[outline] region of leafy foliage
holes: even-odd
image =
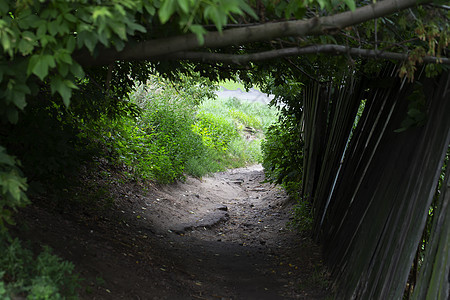
[[[2,188],[0,195],[0,233],[5,229],[6,224],[14,224],[12,217],[12,210],[16,210],[17,208],[22,207],[29,203],[28,199],[25,193],[28,187],[25,179],[18,165],[20,165],[16,158],[7,154],[5,148],[0,146],[0,185]]]
[[[194,122],[196,107],[203,100],[197,94],[206,87],[199,86],[194,89],[180,91],[169,82],[154,76],[147,84],[145,95],[134,95],[142,110],[141,116],[137,119],[135,124],[125,124],[122,133],[123,140],[117,143],[119,153],[127,165],[134,168],[141,176],[164,182],[170,182],[183,177],[184,170],[186,161],[191,157],[197,155],[203,151],[202,141],[196,133],[192,132],[191,127]],[[192,82],[184,82],[184,86],[191,86]]]
[[[229,18],[232,18],[232,14],[236,14],[240,15],[247,13],[256,18],[257,16],[249,5],[244,0],[229,0],[225,1],[221,0],[216,0],[211,2],[202,0],[198,1],[190,0],[168,0],[162,1],[162,5],[158,11],[160,21],[164,24],[174,15],[180,27],[185,31],[189,30],[197,35],[198,40],[203,44],[203,34],[207,32],[200,24],[204,19],[207,22],[212,22],[220,32],[225,25],[226,25]]]
[[[17,296],[26,295],[28,299],[77,299],[76,289],[79,287],[79,279],[77,275],[73,273],[74,267],[70,262],[65,261],[51,253],[51,249],[45,246],[42,252],[36,256],[29,250],[23,246],[19,239],[14,239],[9,242],[4,239],[0,239],[0,250],[2,254],[0,258],[0,297],[3,299],[15,299]]]
[[[282,185],[292,199],[297,202],[293,211],[293,220],[289,222],[290,227],[300,232],[310,232],[312,229],[313,219],[312,208],[310,203],[301,197],[302,191],[303,161],[303,149],[301,136],[299,136],[301,123],[296,119],[294,115],[280,115],[278,123],[271,125],[268,129],[266,135],[266,139],[261,146],[263,154],[263,164],[267,181]]]
[[[210,113],[200,112],[197,116],[197,120],[192,128],[195,133],[202,137],[203,144],[207,147],[214,149],[220,152],[226,152],[230,143],[233,139],[237,137],[238,133],[233,123],[226,119],[224,119]]]
[[[216,140],[221,142],[223,135],[227,142],[222,151],[215,155],[215,160],[220,162],[225,168],[241,167],[250,163],[261,162],[262,158],[260,147],[260,143],[264,136],[268,126],[276,119],[277,113],[274,108],[270,108],[260,103],[252,103],[239,100],[235,98],[219,99],[214,101],[208,100],[203,103],[200,107],[199,114],[200,116],[204,114],[208,115],[212,126],[219,129],[213,136],[212,141]]]
[[[297,199],[300,194],[303,164],[303,149],[301,146],[301,138],[299,134],[301,124],[292,116],[287,116],[281,115],[278,123],[270,126],[267,131],[266,136],[266,140],[262,143],[263,159],[263,164],[267,179],[271,182],[282,184],[293,197]]]
[[[160,76],[152,75],[146,84],[138,85],[130,97],[130,102],[140,109],[138,113],[111,120],[105,116],[83,127],[82,135],[84,140],[93,141],[104,151],[97,154],[117,163],[126,165],[131,176],[167,183],[184,178],[185,173],[200,177],[208,173],[244,165],[261,160],[259,140],[246,142],[243,131],[247,127],[257,123],[258,127],[252,129],[258,139],[262,137],[263,124],[269,123],[274,116],[274,112],[258,104],[244,104],[237,100],[216,100],[214,91],[216,87],[208,81],[179,74],[177,81],[170,81]],[[252,124],[242,120],[244,115],[247,121],[251,120]]]

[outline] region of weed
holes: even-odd
[[[73,299],[77,298],[76,290],[79,286],[80,279],[77,275],[73,273],[74,267],[72,263],[63,260],[52,253],[49,247],[44,246],[41,253],[36,256],[29,250],[23,246],[19,240],[3,236],[0,242],[0,251],[2,255],[0,259],[0,288],[0,297],[3,299],[13,299],[17,296],[26,294],[28,299]]]
[[[310,232],[312,229],[313,220],[313,216],[311,206],[309,202],[304,200],[299,200],[297,204],[294,206],[293,213],[293,218],[288,224],[289,227],[297,231],[302,232]]]
[[[325,266],[320,263],[313,266],[313,270],[311,275],[301,282],[299,288],[302,290],[312,290],[310,289],[326,290],[330,288],[331,283],[330,279],[330,275]]]

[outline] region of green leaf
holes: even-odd
[[[145,8],[148,13],[152,16],[155,14],[156,10],[154,6],[150,3],[149,2],[145,2],[144,5]]]
[[[58,71],[61,76],[66,77],[68,75],[69,71],[69,64],[65,63],[59,63],[58,66]]]
[[[143,33],[147,32],[146,28],[143,26],[137,23],[131,22],[130,21],[127,25],[127,31],[129,34],[133,34],[136,31],[143,32]]]
[[[71,36],[69,36],[67,40],[66,48],[69,52],[70,53],[74,51],[76,45],[76,41],[75,37]]]
[[[10,210],[6,209],[2,209],[1,211],[0,220],[1,221],[0,225],[1,225],[0,227],[4,226],[3,220],[9,225],[16,225],[13,218],[12,217],[12,212]]]
[[[121,51],[123,50],[125,46],[125,42],[120,39],[116,37],[115,36],[112,40],[112,43],[117,51]]]
[[[59,28],[59,24],[55,21],[51,22],[48,22],[47,24],[48,32],[53,36],[55,36],[58,32]]]
[[[20,19],[19,26],[23,29],[27,29],[31,27],[34,28],[38,27],[41,21],[41,19],[37,16],[33,14],[30,14]]]
[[[72,93],[72,89],[77,89],[76,85],[71,81],[69,80],[63,80],[60,76],[56,76],[52,78],[50,86],[51,86],[51,91],[53,95],[56,91],[57,92],[61,95],[64,104],[67,108],[70,104],[70,100]]]
[[[2,176],[3,195],[9,192],[16,202],[20,201],[21,195],[22,190],[26,190],[26,186],[25,179],[17,176],[13,170],[9,174],[3,173]]]
[[[42,21],[38,28],[36,32],[37,37],[40,38],[46,34],[47,32],[47,23],[44,21]]]
[[[161,24],[162,23],[163,24],[167,22],[171,16],[176,10],[177,4],[176,0],[163,0],[162,6],[161,7],[158,12]]]
[[[78,22],[77,21],[77,19],[73,14],[67,13],[65,15],[64,13],[64,18],[68,21],[74,23]]]
[[[33,57],[32,57],[34,65],[32,69],[32,73],[39,77],[41,80],[45,80],[44,79],[48,74],[49,69],[55,67],[56,65],[54,58],[52,55],[42,55],[37,57],[37,60],[34,55]],[[30,63],[31,65],[31,61],[30,59]]]
[[[58,28],[58,33],[61,35],[59,36],[64,36],[65,34],[69,34],[70,31],[69,26],[67,22],[64,22],[60,24]]]
[[[252,8],[248,5],[246,1],[241,0],[240,2],[239,0],[239,5],[240,9],[241,9],[255,19],[259,19],[258,17]]]
[[[42,47],[46,47],[47,44],[55,44],[57,43],[55,37],[54,37],[50,35],[45,35],[41,37],[40,37],[39,41],[40,41]]]
[[[199,45],[203,45],[204,43],[204,39],[203,35],[207,33],[207,31],[200,25],[191,25],[189,29],[192,33],[196,34],[197,39],[199,43]]]
[[[119,38],[123,40],[127,40],[126,28],[124,24],[122,23],[116,23],[112,26],[111,27],[115,33],[119,36]]]
[[[109,28],[107,28],[97,36],[99,41],[100,42],[107,47],[109,47],[110,42],[111,32],[110,33]]]
[[[71,56],[65,51],[58,51],[55,55],[57,61],[60,62],[64,62],[70,65],[73,61]]]
[[[87,47],[92,54],[98,41],[98,38],[96,34],[90,31],[85,30],[78,33],[78,43],[82,45]]]
[[[211,20],[215,25],[218,30],[221,31],[223,26],[226,22],[226,14],[222,11],[219,10],[218,7],[214,6],[209,6],[205,8],[204,13],[205,18]]]
[[[31,56],[29,60],[27,70],[27,74],[28,76],[32,74],[32,69],[33,71],[34,67],[37,63],[39,59],[39,55],[35,54],[36,55]]]
[[[179,0],[177,1],[178,5],[185,14],[188,14],[189,12],[189,1],[187,0]]]
[[[408,110],[407,114],[413,118],[414,119],[418,119],[423,117],[424,113],[424,112],[420,110],[415,108],[412,108]]]
[[[25,39],[21,39],[19,42],[18,46],[18,50],[19,50],[21,54],[25,56],[30,54],[33,51],[34,47],[33,43],[30,42]]]
[[[99,18],[103,18],[107,17],[108,18],[112,18],[112,14],[111,13],[107,7],[95,7],[93,12],[92,17],[95,23],[98,19]]]
[[[395,130],[394,131],[394,132],[399,133],[403,132],[412,127],[416,124],[416,121],[408,117],[402,121],[401,126],[401,127]]]
[[[12,101],[16,107],[22,110],[24,109],[27,103],[26,102],[25,95],[30,93],[30,90],[27,85],[23,84],[18,84],[14,86],[13,95]]]
[[[83,78],[85,75],[83,68],[77,62],[73,62],[70,67],[70,71],[75,77],[79,78]]]
[[[319,4],[321,9],[322,9],[328,6],[328,2],[325,0],[317,0],[318,4]],[[347,0],[343,0],[345,1]]]
[[[351,11],[355,11],[356,7],[355,1],[353,0],[343,0],[345,4],[349,7]]]

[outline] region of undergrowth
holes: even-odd
[[[307,233],[311,231],[313,222],[313,216],[310,202],[303,199],[302,194],[303,158],[303,152],[300,123],[295,116],[285,113],[280,115],[278,122],[271,125],[268,129],[266,135],[266,139],[261,146],[263,154],[263,165],[267,181],[281,185],[286,191],[292,200],[296,202],[293,212],[293,218],[288,225],[292,229],[301,232]]]
[[[211,150],[214,150],[212,154],[212,161],[217,162],[218,170],[211,170],[216,171],[232,168],[241,167],[251,164],[262,162],[262,155],[260,145],[268,125],[272,123],[276,118],[277,114],[276,110],[260,103],[252,103],[239,100],[235,98],[223,99],[207,99],[200,105],[199,109],[197,122],[194,125],[194,131],[201,135],[205,145]]]
[[[80,280],[77,275],[73,273],[74,267],[72,263],[63,260],[52,253],[50,248],[45,246],[37,256],[17,239],[3,238],[0,241],[0,273],[0,298],[5,300],[10,299],[18,299],[26,296],[27,299],[77,299],[77,295],[76,290],[79,286]]]
[[[114,136],[110,141],[117,154],[118,161],[126,164],[130,169],[132,174],[141,178],[147,178],[163,183],[168,183],[184,178],[185,174],[199,177],[215,172],[262,162],[260,143],[266,128],[276,118],[276,111],[260,103],[245,103],[235,99],[216,99],[214,91],[217,87],[205,80],[181,77],[179,82],[172,82],[154,75],[146,84],[137,86],[136,91],[130,95],[131,102],[137,105],[141,111],[138,117],[116,124]]]

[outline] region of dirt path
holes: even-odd
[[[58,254],[74,262],[85,280],[81,293],[83,299],[324,299],[328,293],[324,290],[326,282],[321,270],[319,248],[286,228],[292,208],[284,192],[267,183],[262,183],[264,176],[260,165],[216,174],[201,180],[189,178],[183,183],[164,186],[152,186],[144,192],[141,187],[125,185],[116,182],[115,196],[115,208],[107,212],[99,211],[85,211],[78,215],[66,214],[50,214],[34,206],[23,212],[30,229],[21,233],[25,238],[50,244]]]

